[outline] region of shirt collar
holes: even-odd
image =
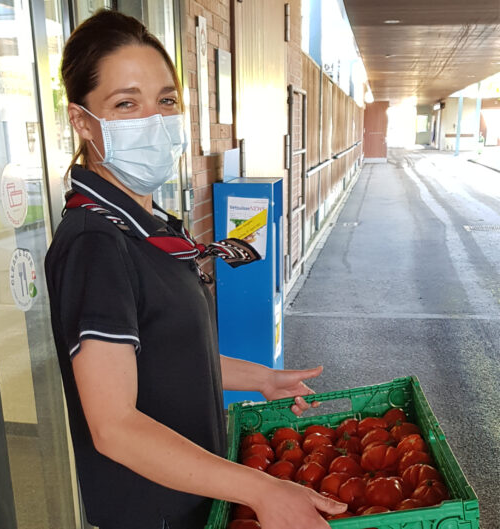
[[[99,205],[111,211],[123,220],[130,229],[132,234],[142,239],[147,238],[159,230],[165,231],[165,224],[172,220],[177,221],[153,202],[153,216],[127,194],[94,172],[75,164],[71,172],[71,185],[72,189],[95,201]]]

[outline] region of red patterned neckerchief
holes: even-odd
[[[240,239],[229,238],[206,245],[198,243],[181,224],[180,231],[172,235],[168,234],[164,235],[144,237],[146,241],[177,259],[184,260],[193,260],[197,266],[200,277],[205,283],[210,283],[214,280],[201,270],[196,259],[210,256],[215,257],[220,257],[233,268],[256,261],[261,259],[260,255],[251,245]],[[125,232],[131,230],[122,218],[77,192],[73,192],[67,199],[65,208],[70,209],[81,207],[100,214]]]

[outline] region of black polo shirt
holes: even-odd
[[[72,172],[72,187],[126,222],[128,230],[121,229],[105,216],[81,207],[68,210],[56,232],[45,262],[47,283],[50,297],[52,325],[68,406],[70,425],[84,503],[89,523],[108,529],[160,529],[164,526],[170,529],[201,529],[206,522],[210,505],[207,499],[167,489],[144,478],[96,451],[82,410],[70,361],[79,352],[81,341],[90,338],[109,342],[134,344],[136,352],[138,386],[137,409],[215,454],[226,456],[226,441],[219,353],[213,300],[211,294],[199,277],[193,262],[178,260],[146,241],[146,237],[164,235],[169,223],[167,214],[155,206],[155,214],[151,215],[126,194],[91,171],[76,166]]]

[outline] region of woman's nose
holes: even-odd
[[[159,104],[155,101],[154,102],[148,103],[143,106],[143,108],[142,117],[146,118],[156,114],[160,114],[161,112],[161,108]]]

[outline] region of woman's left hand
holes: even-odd
[[[322,373],[323,367],[319,366],[315,368],[306,370],[271,370],[265,386],[261,391],[264,396],[267,400],[273,400],[291,397],[295,397],[295,403],[291,408],[292,412],[299,416],[311,406],[301,397],[316,393],[302,381],[308,379],[315,378]],[[319,402],[314,402],[310,405],[314,408],[319,406]]]

